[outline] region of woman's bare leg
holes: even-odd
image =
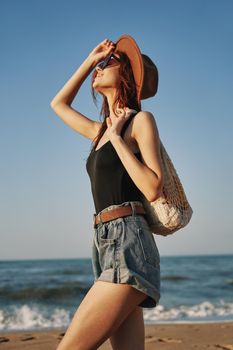
[[[113,350],[145,350],[145,331],[143,315],[143,311],[141,307],[137,306],[128,316],[121,324],[115,332],[110,338],[110,340]]]
[[[59,344],[56,350],[95,350],[110,337],[127,317],[127,316],[148,296],[129,285],[125,284],[118,284],[100,281],[96,281],[85,296],[77,310],[63,338]]]

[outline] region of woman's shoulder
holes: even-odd
[[[135,116],[133,119],[132,132],[132,137],[137,144],[140,140],[150,137],[159,137],[159,133],[156,121],[153,113],[149,111],[139,111]]]
[[[147,111],[142,110],[135,114],[135,115],[133,119],[133,128],[139,132],[141,127],[144,126],[154,124],[156,127],[156,123],[154,115],[152,112],[148,111]]]
[[[135,115],[135,119],[139,119],[140,117],[140,119],[145,118],[143,119],[150,118],[154,118],[154,117],[153,113],[149,111],[141,110],[142,111],[138,111]]]

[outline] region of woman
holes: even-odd
[[[82,135],[93,141],[93,146],[88,158],[86,166],[90,179],[95,208],[93,250],[92,260],[95,282],[80,304],[57,350],[87,350],[96,349],[109,338],[114,350],[134,349],[143,350],[145,337],[142,307],[155,307],[160,299],[160,259],[157,247],[146,220],[145,211],[140,200],[143,194],[149,201],[153,201],[161,195],[163,183],[162,167],[159,150],[159,133],[152,113],[141,110],[140,100],[156,95],[158,81],[157,68],[147,55],[142,55],[134,39],[128,35],[122,35],[116,43],[106,39],[96,46],[74,74],[52,101],[51,106],[59,117],[72,128]],[[104,117],[103,122],[94,121],[73,109],[71,104],[83,82],[93,69],[92,82],[92,92],[94,99],[96,91],[104,97],[101,113]]]

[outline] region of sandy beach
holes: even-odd
[[[175,350],[203,349],[214,350],[222,349],[229,350],[233,350],[233,322],[220,322],[216,323],[197,323],[173,324],[145,325],[146,343],[145,350],[166,350],[170,349]],[[1,332],[0,339],[0,349],[5,350],[54,350],[62,338],[65,332],[64,328],[59,330],[45,331],[37,331],[29,332],[25,331],[15,332]],[[102,350],[112,350],[109,340],[108,339],[99,349]]]

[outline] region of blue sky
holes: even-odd
[[[94,209],[89,178],[84,164],[91,146],[90,141],[67,126],[51,109],[50,102],[97,44],[106,38],[115,41],[121,34],[130,34],[135,38],[142,52],[150,56],[157,65],[159,72],[159,88],[155,97],[142,101],[142,109],[152,112],[156,120],[161,139],[173,161],[193,210],[193,216],[188,226],[169,237],[154,236],[161,255],[216,254],[233,253],[232,179],[233,175],[232,152],[232,91],[233,51],[232,47],[233,27],[232,20],[233,2],[229,0],[170,0],[156,1],[81,2],[70,0],[10,1],[2,2],[0,18],[1,54],[0,74],[1,114],[0,143],[1,154],[0,167],[1,176],[0,227],[1,242],[0,249],[0,259],[69,258],[90,257],[93,233],[92,220]],[[101,98],[96,108],[91,96],[89,75],[82,86],[71,106],[90,118],[98,120],[101,106]]]

